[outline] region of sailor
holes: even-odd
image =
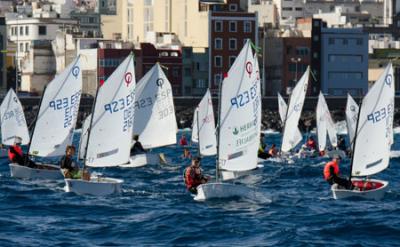
[[[264,133],[261,133],[260,136],[260,143],[258,151],[258,157],[262,159],[267,159],[271,157],[271,156],[268,152],[264,151],[266,150],[266,145],[264,141],[264,135],[265,137]]]
[[[275,157],[278,153],[276,149],[276,145],[274,144],[272,144],[270,149],[269,149],[268,153],[270,156],[271,157]]]
[[[341,136],[339,136],[338,143],[337,147],[339,147],[337,148],[346,152],[347,150],[345,139]]]
[[[192,155],[188,148],[184,148],[182,156],[183,159],[191,159],[192,157]]]
[[[28,156],[24,154],[21,147],[22,140],[23,139],[17,136],[14,140],[14,144],[13,145],[9,147],[8,154],[9,159],[12,163],[16,163],[22,166],[26,166],[31,168],[35,168],[38,166],[31,160],[30,160]]]
[[[316,142],[315,141],[312,136],[310,136],[307,141],[306,143],[306,147],[310,150],[316,150],[317,148]]]
[[[81,178],[81,173],[80,175],[79,167],[75,161],[74,162],[73,157],[75,153],[75,147],[71,145],[66,147],[66,151],[64,156],[63,156],[59,162],[60,167],[63,171],[65,178],[70,178],[77,179]]]
[[[146,151],[143,147],[139,140],[139,135],[135,135],[133,139],[134,139],[135,142],[132,148],[131,149],[130,154],[133,155],[139,154],[146,153]]]
[[[182,135],[179,141],[179,144],[182,146],[187,146],[188,144],[188,142],[185,135]]]
[[[209,177],[204,176],[200,167],[200,162],[201,158],[199,157],[194,157],[192,160],[191,165],[185,169],[184,174],[184,180],[187,188],[191,193],[196,194],[197,192],[197,187],[201,184],[207,183],[209,179]]]
[[[323,173],[324,174],[324,178],[330,185],[335,184],[337,184],[347,189],[351,189],[352,185],[351,181],[345,178],[340,177],[339,174],[339,169],[340,157],[338,156],[334,156],[334,158],[329,162],[325,165]]]

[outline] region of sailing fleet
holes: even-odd
[[[152,149],[176,144],[177,125],[171,85],[163,71],[162,65],[156,63],[137,84],[135,80],[134,57],[131,53],[104,83],[98,86],[91,113],[83,120],[81,137],[78,150],[78,159],[82,161],[85,170],[90,167],[118,167],[122,169],[137,168],[151,164],[168,163],[163,154],[157,153]],[[261,121],[261,95],[260,72],[257,56],[253,51],[251,42],[247,41],[243,48],[220,85],[218,99],[218,110],[215,118],[211,94],[208,89],[193,113],[192,143],[197,143],[199,156],[215,156],[215,181],[199,185],[194,200],[201,201],[217,198],[236,197],[245,197],[255,191],[253,187],[240,183],[240,177],[262,169],[257,153],[260,145]],[[351,167],[350,178],[353,185],[353,189],[345,189],[335,184],[331,187],[334,199],[342,199],[355,196],[372,199],[381,199],[388,187],[388,181],[368,178],[370,176],[381,172],[389,166],[390,150],[393,140],[394,91],[393,67],[389,63],[382,75],[370,89],[359,106],[349,94],[346,106],[346,119],[351,149]],[[43,93],[36,118],[29,133],[22,106],[14,91],[10,89],[0,107],[2,145],[13,145],[15,138],[19,136],[23,145],[28,145],[28,155],[35,158],[51,158],[63,156],[67,146],[71,145],[78,114],[82,87],[82,74],[79,56],[48,84]],[[89,179],[78,179],[64,178],[59,166],[54,163],[46,163],[34,168],[10,163],[11,177],[27,179],[65,179],[65,191],[100,196],[121,193],[123,180],[92,173]],[[308,88],[310,70],[308,67],[291,93],[288,104],[278,92],[278,103],[283,132],[280,157],[281,161],[289,163],[296,159],[313,156],[305,150],[296,153],[295,149],[303,138],[298,126]],[[320,92],[316,109],[318,151],[325,157],[339,156],[345,159],[346,155],[342,150],[337,150],[338,141],[334,123],[329,111],[324,95]],[[148,152],[131,156],[130,150],[134,143],[134,135]],[[327,150],[328,139],[332,150]]]

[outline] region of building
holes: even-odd
[[[384,70],[386,66],[389,62],[392,62],[395,84],[396,95],[400,95],[400,62],[398,59],[400,56],[400,49],[374,49],[374,53],[370,55],[369,60],[369,78],[368,76],[369,86],[371,86],[376,81]]]
[[[276,27],[278,23],[278,14],[277,9],[275,5],[272,0],[252,0],[249,5],[248,8],[248,12],[253,13],[257,12],[258,20],[258,25],[261,27],[269,26],[270,27]]]
[[[320,90],[325,94],[336,96],[344,96],[348,93],[357,96],[365,94],[368,90],[368,34],[364,32],[361,28],[327,28],[326,23],[318,19],[313,19],[312,34],[312,66],[311,68],[313,80],[310,81],[312,86],[312,93],[316,95]]]
[[[247,40],[250,39],[257,47],[258,43],[258,22],[257,14],[245,12],[239,8],[239,1],[232,1],[227,5],[222,5],[210,12],[209,19],[209,45],[209,87],[212,93],[217,94],[219,86],[223,79],[223,75],[228,71]]]
[[[7,38],[7,32],[5,19],[4,17],[0,17],[0,51],[2,51],[0,54],[0,91],[5,91],[7,86],[7,68],[6,64]]]
[[[75,36],[79,35],[81,37],[94,38],[98,38],[102,37],[101,30],[100,14],[90,10],[82,9],[84,10],[76,11],[72,11],[70,14],[71,19],[77,20],[79,24],[79,34],[75,34]]]
[[[276,6],[278,14],[279,22],[282,26],[286,23],[293,23],[297,20],[296,19],[304,17],[305,9],[305,1],[303,0],[275,0],[273,1]]]
[[[164,70],[167,77],[171,84],[174,96],[181,96],[185,93],[182,90],[183,86],[182,85],[183,78],[182,77],[182,53],[181,48],[157,48],[153,45],[149,43],[140,43],[140,49],[135,51],[135,57],[137,78],[141,78],[146,73],[158,62]]]
[[[184,96],[200,96],[204,95],[209,84],[208,79],[209,74],[208,71],[209,67],[208,48],[200,48],[186,47],[182,47],[182,56],[183,72],[183,76],[182,91]]]
[[[311,38],[307,37],[301,37],[300,33],[287,30],[282,34],[271,35],[266,37],[264,57],[265,57],[265,72],[266,78],[265,87],[266,91],[265,94],[271,96],[276,96],[278,92],[284,95],[289,95],[297,82],[310,64],[311,50]]]

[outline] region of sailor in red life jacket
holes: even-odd
[[[185,146],[188,145],[188,142],[185,135],[182,135],[179,141],[179,143],[181,146]]]
[[[324,178],[330,185],[334,184],[338,184],[338,185],[347,189],[352,189],[352,183],[348,179],[340,177],[339,174],[339,169],[340,157],[336,156],[332,159],[333,160],[325,164],[323,175],[324,173]]]
[[[188,190],[192,193],[196,194],[197,192],[197,187],[201,184],[207,183],[209,179],[209,177],[204,176],[200,167],[200,157],[194,157],[190,166],[185,169],[184,176],[186,186]]]
[[[10,146],[8,151],[8,155],[10,162],[15,163],[16,163],[22,166],[26,166],[32,168],[36,168],[37,166],[36,164],[25,155],[23,153],[21,146],[20,146],[22,142],[22,138],[18,137],[15,137],[14,144],[15,145]]]
[[[14,145],[10,146],[8,151],[8,155],[10,162],[15,163],[22,165],[24,164],[23,152],[21,146],[22,138],[18,137],[15,137],[14,141]]]
[[[313,137],[310,136],[307,142],[306,143],[306,147],[311,150],[316,150],[317,148],[317,146],[315,140],[314,141]]]

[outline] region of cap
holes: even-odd
[[[22,138],[17,136],[16,136],[14,140],[14,143],[17,144],[21,144],[22,142]]]
[[[201,161],[201,157],[197,156],[195,156],[191,159],[194,161],[196,161],[200,162]]]

